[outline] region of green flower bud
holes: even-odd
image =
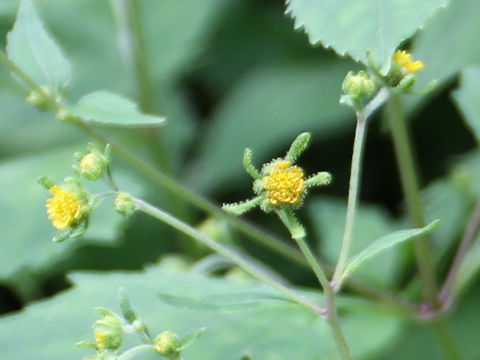
[[[137,208],[136,204],[130,194],[123,192],[118,192],[116,197],[114,200],[114,207],[117,212],[127,217],[133,214]]]
[[[376,85],[373,79],[364,71],[360,71],[356,74],[350,71],[346,76],[342,85],[342,88],[345,94],[358,98],[364,97],[368,97],[373,94],[376,88]]]
[[[167,331],[165,331],[157,336],[154,342],[154,348],[157,353],[161,355],[169,358],[174,359],[178,358],[179,354],[178,348],[180,347],[180,343],[177,334]]]
[[[35,90],[31,91],[29,95],[27,96],[26,101],[30,104],[36,108],[41,111],[46,111],[50,109],[51,107],[51,103],[48,97],[49,96],[51,96],[51,92],[48,87],[42,86],[41,89],[44,93],[41,93]]]
[[[75,168],[79,174],[89,180],[96,180],[102,177],[108,164],[106,157],[98,151],[91,151],[83,156],[80,160],[78,164]]]

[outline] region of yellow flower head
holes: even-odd
[[[406,71],[410,73],[414,73],[420,70],[424,67],[424,63],[423,62],[419,60],[415,61],[412,61],[412,55],[406,51],[402,50],[399,50],[394,53],[393,58],[393,62],[397,63],[403,67]]]
[[[62,230],[66,229],[82,217],[82,206],[79,200],[79,196],[74,192],[70,190],[65,190],[56,185],[49,189],[53,197],[47,200],[46,208],[50,220],[55,228]]]
[[[105,332],[101,330],[95,330],[94,333],[96,343],[99,348],[105,348],[106,345],[106,341]]]
[[[272,205],[293,204],[297,203],[301,198],[305,188],[305,175],[302,169],[297,166],[292,166],[292,162],[285,160],[275,163],[271,172],[269,175],[263,178],[263,185],[266,192],[266,196]]]

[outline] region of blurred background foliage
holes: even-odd
[[[302,131],[313,132],[313,144],[300,161],[309,173],[326,169],[334,175],[334,185],[315,191],[299,214],[310,230],[310,243],[320,257],[332,264],[340,246],[354,127],[353,113],[337,103],[346,71],[360,68],[358,64],[321,47],[312,47],[303,32],[293,30],[293,20],[284,15],[285,5],[281,0],[142,0],[138,2],[147,63],[154,95],[149,103],[142,96],[115,13],[107,0],[39,0],[35,1],[45,23],[73,65],[74,77],[68,96],[72,101],[91,91],[107,89],[137,100],[147,112],[165,115],[169,124],[158,131],[108,129],[108,135],[136,154],[219,204],[251,196],[250,182],[241,165],[242,150],[247,146],[253,149],[257,165],[283,154],[291,140]],[[1,230],[0,297],[0,354],[6,350],[6,359],[32,358],[27,348],[15,353],[16,345],[26,341],[40,347],[49,337],[36,335],[42,326],[68,328],[68,336],[45,358],[58,359],[66,353],[83,355],[70,344],[86,334],[92,307],[113,305],[116,287],[125,276],[134,301],[151,318],[184,333],[209,323],[215,331],[202,338],[198,344],[212,350],[201,357],[193,345],[189,359],[212,359],[211,354],[221,354],[220,359],[239,359],[242,355],[254,354],[253,359],[296,359],[333,358],[329,329],[297,310],[269,307],[261,318],[251,312],[247,317],[200,315],[193,321],[187,312],[160,306],[156,292],[167,292],[198,296],[247,289],[253,282],[234,270],[215,272],[216,280],[197,273],[195,264],[210,252],[146,216],[136,215],[125,221],[105,203],[95,214],[85,238],[59,245],[50,242],[53,231],[44,211],[45,191],[34,182],[39,175],[49,175],[60,181],[69,172],[73,151],[83,149],[90,138],[72,125],[60,124],[51,113],[41,113],[25,103],[26,92],[3,66],[0,70],[0,226]],[[432,236],[439,279],[443,276],[473,207],[480,185],[480,154],[476,149],[480,131],[478,102],[480,73],[480,29],[478,0],[451,0],[447,8],[440,10],[406,45],[427,65],[419,76],[420,87],[435,78],[440,82],[432,94],[405,99],[421,178],[422,194],[428,220],[440,218],[443,224]],[[403,227],[408,227],[388,128],[379,112],[369,130],[356,236],[358,251],[375,238]],[[359,359],[442,359],[437,345],[427,327],[378,314],[349,313],[345,305],[347,336],[359,345],[353,346]],[[113,168],[123,188],[157,203],[192,224],[207,226],[257,257],[298,286],[316,286],[313,274],[251,241],[219,221],[211,221],[206,214],[170,194],[116,157]],[[405,246],[387,254],[366,266],[357,276],[378,286],[396,291],[406,284],[416,270]],[[478,330],[478,291],[467,291],[458,310],[449,318],[466,360],[480,358],[480,351],[473,338]],[[3,48],[7,33],[12,28],[19,1],[3,0],[0,4],[0,40]],[[248,219],[284,239],[289,236],[275,219],[254,211]],[[149,264],[161,264],[145,273],[123,275],[112,271],[140,270]],[[73,280],[65,274],[77,270],[99,271],[98,275],[74,275]],[[48,298],[76,283],[77,287],[49,302]],[[141,285],[149,289],[149,300],[141,298]],[[69,309],[79,306],[78,314],[70,319]],[[267,331],[274,321],[279,333]],[[95,296],[94,304],[82,305]]]

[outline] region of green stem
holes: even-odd
[[[76,124],[91,136],[99,141],[106,143],[110,143],[113,150],[121,157],[145,174],[177,196],[187,201],[210,214],[218,217],[226,221],[238,230],[268,248],[287,258],[301,266],[306,266],[306,263],[301,254],[295,249],[269,234],[268,234],[249,223],[245,221],[231,216],[205,198],[180,184],[162,172],[154,168],[147,164],[95,130],[87,124],[82,122]]]
[[[155,93],[150,74],[147,58],[144,39],[142,34],[140,13],[137,0],[112,0],[111,5],[116,16],[118,32],[125,44],[124,56],[132,68],[135,82],[138,90],[140,107],[143,112],[150,113],[155,112]],[[165,150],[165,146],[159,133],[157,128],[148,127],[142,130],[142,134],[153,150],[154,156],[160,168],[169,175],[173,172]],[[174,204],[176,208],[180,208],[173,199],[169,199],[170,203]]]
[[[329,288],[329,283],[327,277],[309,247],[305,241],[305,231],[303,227],[297,220],[294,215],[292,210],[288,209],[282,209],[277,211],[277,214],[283,223],[287,228],[290,231],[292,239],[295,240],[300,249],[311,268],[312,269],[320,284],[324,289]]]
[[[74,124],[81,128],[93,138],[105,144],[111,144],[113,150],[122,158],[143,173],[175,195],[187,201],[202,210],[227,222],[239,231],[269,249],[303,267],[308,266],[301,253],[284,242],[265,232],[248,222],[230,215],[205,198],[180,184],[170,177],[147,164],[95,130],[91,126],[79,119]],[[14,73],[28,85],[31,91],[36,91],[44,96],[51,104],[54,109],[58,111],[63,109],[63,105],[58,103],[55,99],[46,94],[34,81],[8,58],[4,52],[0,50],[0,62],[2,62]],[[406,309],[411,307],[392,295],[384,292],[379,289],[375,289],[358,281],[351,279],[349,282],[353,288],[368,295],[373,298],[383,301],[401,309]],[[371,103],[377,104],[371,110],[372,113],[379,105],[380,101],[373,101],[380,98],[378,94]],[[380,97],[384,101],[384,95]]]
[[[400,99],[398,95],[392,95],[387,104],[387,113],[391,128],[391,132],[397,160],[399,168],[401,181],[406,200],[408,211],[412,222],[415,227],[421,227],[425,226],[425,222],[412,149],[409,139],[407,126],[403,113]],[[435,271],[427,236],[423,235],[414,239],[414,249],[423,289],[423,296],[428,302],[429,307],[436,309],[440,304],[437,296],[438,292],[434,271]],[[461,358],[458,351],[454,340],[447,326],[441,318],[431,324],[431,328],[438,341],[446,359],[456,360]]]
[[[302,225],[296,219],[291,209],[282,209],[277,212],[278,216],[290,232],[293,240],[295,240],[313,271],[323,289],[326,302],[326,311],[327,319],[342,357],[342,359],[347,360],[352,359],[338,316],[335,301],[335,293],[332,288],[325,273],[310,249],[305,240],[305,231]]]
[[[297,294],[292,290],[279,283],[257,267],[254,263],[254,261],[245,255],[221,245],[213,239],[164,211],[149,204],[142,200],[133,198],[138,208],[138,209],[170,226],[207,246],[219,254],[229,259],[241,268],[256,278],[274,288],[298,304],[304,307],[318,316],[324,316],[323,309],[301,296]]]
[[[346,360],[352,359],[349,348],[344,335],[337,312],[337,308],[335,302],[335,293],[328,281],[328,280],[324,272],[320,266],[306,242],[304,237],[294,238],[315,274],[323,289],[326,300],[326,307],[327,319],[332,331],[339,350],[343,359]]]
[[[417,227],[421,227],[425,226],[425,221],[418,183],[414,160],[412,152],[412,147],[409,140],[408,132],[399,96],[397,95],[392,95],[387,104],[387,113],[391,128],[391,133],[400,174],[401,182],[408,210],[413,226]],[[433,262],[427,236],[424,235],[414,238],[414,248],[418,267],[423,286],[424,298],[434,307],[438,306],[437,287],[435,279]]]
[[[9,59],[7,55],[2,51],[0,51],[0,62],[4,63],[10,70],[14,73],[29,87],[31,91],[34,91],[39,94],[53,106],[53,108],[57,108],[57,102],[51,97],[34,81],[25,73],[13,62]]]
[[[349,348],[342,330],[336,307],[335,302],[335,292],[333,288],[329,287],[327,288],[330,289],[325,291],[326,302],[327,312],[327,319],[330,326],[332,330],[338,348],[341,354],[343,360],[354,360],[350,352]]]
[[[357,120],[353,150],[351,165],[351,170],[348,194],[346,218],[341,250],[332,281],[333,286],[336,292],[341,288],[342,278],[341,278],[349,253],[352,241],[352,237],[355,220],[355,215],[358,201],[361,176],[362,161],[366,130],[367,128],[367,120],[361,112],[357,112]]]
[[[151,353],[154,354],[154,349],[152,345],[141,344],[126,351],[118,357],[118,360],[128,360],[132,359],[141,354]]]
[[[449,329],[442,318],[434,321],[429,326],[432,332],[435,336],[439,345],[444,356],[445,360],[462,360],[463,358],[460,353],[457,347],[450,329]]]
[[[463,235],[462,239],[449,270],[446,278],[441,290],[439,298],[443,308],[448,308],[452,305],[454,297],[454,286],[457,279],[457,275],[463,260],[465,257],[480,229],[480,197],[479,197],[473,212]]]

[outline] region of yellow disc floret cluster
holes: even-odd
[[[420,70],[424,67],[424,63],[423,62],[419,60],[415,61],[412,61],[412,55],[406,51],[402,50],[399,50],[394,53],[393,57],[393,61],[399,64],[400,65],[410,73],[414,73]]]
[[[266,196],[272,205],[294,204],[298,202],[301,198],[305,188],[305,175],[302,169],[297,166],[292,166],[290,161],[283,160],[275,163],[271,172],[269,175],[263,178],[263,185],[266,192]]]
[[[105,348],[106,345],[105,332],[100,330],[96,330],[94,333],[96,343],[99,348]]]
[[[82,217],[82,205],[80,204],[78,195],[74,192],[69,190],[65,190],[60,187],[55,185],[49,189],[53,197],[47,200],[47,211],[50,220],[55,228],[62,230],[66,229]]]

